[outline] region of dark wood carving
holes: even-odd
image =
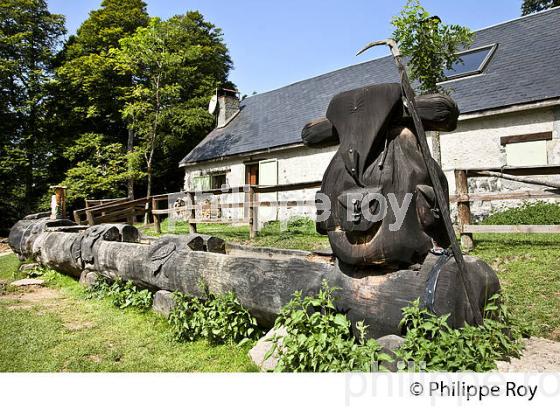
[[[312,121],[303,128],[302,135],[303,142],[314,148],[337,140],[339,147],[324,175],[320,195],[327,195],[331,203],[330,217],[317,223],[318,232],[328,235],[334,254],[345,263],[353,265],[374,266],[386,265],[398,267],[422,262],[435,241],[440,246],[447,247],[449,243],[440,217],[428,171],[418,145],[412,121],[402,101],[402,88],[400,84],[380,84],[340,93],[331,100],[325,118]],[[417,108],[427,129],[449,131],[456,127],[459,112],[456,105],[450,97],[438,94],[417,97]],[[394,207],[387,207],[387,216],[380,221],[370,222],[365,214],[376,215],[383,204],[374,200],[364,205],[370,209],[361,209],[368,194],[379,194],[388,200],[390,194],[394,194],[397,204],[402,205],[409,194],[412,198],[401,227],[393,230],[396,219]],[[447,181],[440,167],[432,160],[442,185],[447,194]]]
[[[324,279],[337,288],[338,307],[346,313],[352,321],[365,321],[370,336],[376,337],[399,332],[401,309],[424,293],[431,268],[437,260],[437,256],[429,255],[422,265],[404,269],[384,270],[347,265],[330,256],[322,256],[308,252],[234,246],[224,248],[224,242],[217,238],[195,234],[187,235],[166,235],[150,241],[128,242],[121,237],[101,235],[92,248],[92,263],[87,263],[72,253],[75,244],[81,242],[84,235],[78,231],[64,231],[73,222],[62,220],[37,219],[19,221],[11,230],[9,241],[15,252],[23,258],[32,258],[44,265],[77,278],[86,272],[96,272],[110,279],[132,280],[137,286],[154,290],[180,291],[195,296],[204,297],[200,284],[205,283],[211,292],[218,294],[232,290],[241,302],[257,319],[262,326],[271,326],[281,308],[292,298],[295,291],[311,294],[318,292]],[[437,313],[450,314],[450,324],[458,327],[471,320],[472,315],[457,282],[455,261],[450,259],[439,276],[434,308]],[[466,257],[469,278],[478,292],[478,305],[483,306],[487,298],[500,287],[495,274],[487,264],[472,257]],[[101,232],[114,231],[115,225],[100,225]],[[23,234],[29,230],[33,235]]]

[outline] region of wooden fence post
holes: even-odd
[[[153,213],[154,210],[157,210],[157,202],[155,198],[152,198],[152,216],[154,221],[156,234],[157,233],[159,234],[161,233],[161,229],[160,218],[158,214]]]
[[[457,203],[457,216],[462,247],[468,251],[472,250],[474,247],[474,243],[472,234],[463,232],[465,225],[469,225],[471,221],[470,203],[469,200],[461,200],[461,196],[468,195],[468,185],[467,172],[464,170],[455,170],[456,193],[459,197],[459,201]]]
[[[257,233],[258,227],[258,206],[254,204],[257,200],[257,195],[253,186],[250,186],[248,198],[249,202],[249,211],[250,239],[255,239]]]
[[[189,232],[192,233],[197,233],[197,227],[195,222],[190,222],[196,220],[195,200],[195,196],[193,192],[189,192],[187,193],[188,201],[189,203],[192,208],[189,213],[190,214],[189,221]]]
[[[92,226],[95,225],[95,219],[94,219],[92,211],[86,211],[86,217],[88,224],[88,225]]]

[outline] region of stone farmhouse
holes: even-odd
[[[446,73],[447,80],[441,84],[450,91],[461,111],[456,131],[441,134],[441,164],[448,178],[451,193],[455,192],[454,169],[520,166],[560,165],[560,7],[477,30],[473,46],[461,53],[462,62]],[[320,180],[338,146],[314,149],[303,146],[301,136],[302,127],[312,119],[324,116],[331,97],[340,92],[371,84],[399,81],[393,59],[387,56],[334,71],[271,91],[248,97],[239,102],[236,92],[225,90],[218,93],[217,127],[179,163],[185,171],[184,190],[199,190],[248,184],[271,185]],[[518,188],[520,184],[493,178],[476,178],[469,181],[471,192],[497,191]],[[314,208],[293,207],[289,208],[260,208],[259,222],[275,219],[285,219],[294,214],[314,215]],[[261,194],[260,200],[313,199],[315,190],[302,190],[294,192]],[[473,203],[473,216],[485,215],[500,203]],[[228,209],[224,215],[234,216],[243,209]],[[245,194],[230,194],[230,200],[236,201]]]

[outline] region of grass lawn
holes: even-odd
[[[475,250],[470,253],[488,262],[497,272],[504,290],[510,299],[512,308],[520,316],[533,325],[535,335],[555,340],[560,341],[560,235],[552,234],[476,234],[475,239]]]
[[[5,289],[0,296],[0,372],[23,371],[76,371],[85,372],[108,371],[144,372],[148,371],[211,372],[257,371],[247,355],[249,347],[242,348],[232,345],[211,346],[205,341],[179,343],[172,340],[169,326],[164,319],[152,312],[143,313],[132,310],[121,310],[115,307],[107,300],[87,300],[81,285],[74,279],[60,275],[53,275],[48,282],[48,287],[26,290]],[[11,280],[22,275],[14,272],[20,264],[14,255],[0,257],[0,280]]]
[[[249,225],[243,225],[236,226],[225,224],[197,224],[197,231],[202,234],[206,234],[216,236],[228,241],[232,241],[262,247],[271,247],[287,249],[316,250],[324,249],[330,245],[326,236],[321,235],[316,232],[314,223],[309,223],[309,219],[302,219],[299,225],[297,220],[282,228],[282,226],[276,221],[268,223],[261,230],[255,240],[251,241],[249,238]],[[175,234],[183,234],[189,232],[188,224],[182,221],[176,222],[173,229],[169,230],[168,221],[167,219],[162,222],[161,226],[162,234],[172,233]],[[145,229],[141,226],[137,226],[141,229],[148,235],[157,236],[156,232],[151,226]]]

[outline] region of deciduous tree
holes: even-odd
[[[98,134],[86,133],[65,150],[64,156],[75,164],[67,173],[63,184],[69,187],[67,198],[70,205],[88,198],[110,197],[112,198],[125,196],[128,178],[141,178],[142,174],[129,175],[129,162],[133,158],[128,158],[125,148],[122,144],[109,141],[105,136]]]
[[[468,28],[462,26],[444,24],[439,17],[430,15],[422,6],[419,0],[408,0],[400,14],[394,17],[391,22],[395,28],[392,36],[398,43],[401,52],[408,57],[408,64],[409,74],[412,81],[417,81],[418,90],[423,94],[447,91],[437,84],[445,79],[444,70],[452,68],[453,64],[459,62],[460,58],[457,54],[458,50],[468,47],[471,43],[474,35]],[[432,133],[432,153],[436,162],[441,163],[440,142],[439,133]]]
[[[206,111],[207,102],[217,86],[227,82],[227,76],[232,65],[227,48],[223,42],[221,30],[205,20],[199,12],[191,12],[163,21],[157,18],[152,19],[147,27],[138,29],[134,35],[121,40],[119,49],[113,51],[122,73],[131,73],[134,83],[127,95],[123,116],[127,121],[133,121],[135,131],[139,140],[138,147],[145,159],[145,168],[147,176],[147,195],[153,194],[153,177],[157,172],[156,159],[158,155],[177,151],[183,155],[198,142],[213,125],[213,119]],[[174,167],[163,174],[178,173],[178,161],[168,166]]]
[[[68,114],[71,118],[67,123],[68,131],[75,134],[88,133],[103,134],[110,143],[127,144],[128,153],[132,151],[134,137],[131,124],[123,119],[121,113],[124,107],[123,94],[132,84],[132,77],[127,73],[119,72],[114,65],[114,61],[109,52],[111,48],[117,47],[121,39],[134,33],[138,27],[146,26],[149,20],[145,2],[141,0],[103,0],[100,8],[91,12],[88,18],[82,23],[75,36],[71,36],[60,56],[60,65],[57,70],[60,87],[66,90],[66,95],[70,97],[70,101],[65,101],[66,109],[74,112]],[[133,196],[134,180],[129,180],[128,185],[128,195]],[[135,175],[132,171],[128,175]]]

